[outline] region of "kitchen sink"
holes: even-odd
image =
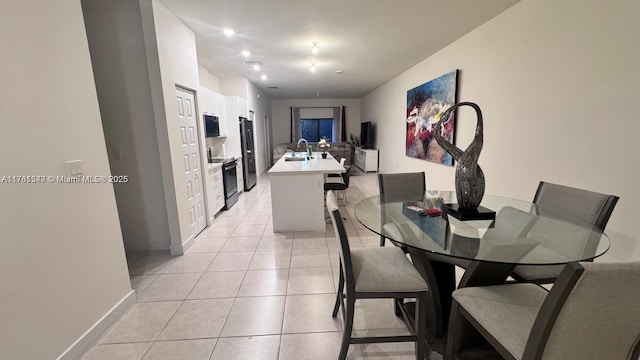
[[[306,157],[285,157],[285,161],[302,161],[306,160]]]

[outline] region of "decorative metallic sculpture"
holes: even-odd
[[[447,151],[457,162],[455,176],[455,186],[458,204],[460,211],[466,212],[471,211],[476,211],[483,197],[485,189],[485,181],[483,172],[478,163],[478,161],[483,144],[483,120],[481,110],[477,104],[470,102],[460,102],[447,109],[441,116],[435,127],[435,136],[437,143]],[[448,121],[456,108],[463,106],[471,106],[476,111],[477,117],[477,124],[474,139],[464,152],[447,141],[441,134],[442,124]]]

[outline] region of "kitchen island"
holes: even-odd
[[[328,153],[326,159],[322,159],[319,153],[314,154],[314,158],[308,160],[307,153],[298,152],[293,159],[290,153],[286,154],[280,158],[268,172],[270,176],[272,205],[273,227],[273,232],[311,231],[324,233],[326,228],[324,214],[324,175],[328,173],[345,173],[345,168]]]

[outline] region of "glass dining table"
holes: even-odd
[[[451,306],[451,294],[456,287],[455,266],[466,269],[457,287],[480,286],[504,283],[516,266],[563,265],[572,262],[589,261],[605,253],[609,248],[610,243],[607,235],[584,220],[569,216],[558,209],[550,208],[525,201],[490,195],[484,196],[481,206],[496,212],[495,219],[483,220],[461,221],[444,211],[446,204],[456,204],[455,191],[427,191],[423,199],[412,201],[381,202],[379,195],[366,198],[355,206],[355,217],[366,228],[406,249],[417,269],[430,285],[430,295],[433,305],[428,312],[427,331],[431,339],[445,337]]]

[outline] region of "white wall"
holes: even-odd
[[[83,10],[91,54],[92,62],[112,174],[127,174],[131,180],[125,184],[114,184],[125,248],[129,251],[169,250],[170,237],[158,148],[158,142],[150,87],[148,59],[145,49],[141,17],[140,3],[127,0],[84,0]]]
[[[347,124],[347,131],[346,138],[348,142],[350,132],[355,136],[359,136],[360,130],[360,122],[370,120],[361,115],[361,99],[272,99],[271,102],[272,115],[273,147],[281,143],[290,142],[290,107],[331,107],[346,106],[346,111],[345,115]]]
[[[159,145],[165,183],[165,195],[168,199],[169,220],[172,233],[171,250],[173,254],[180,254],[183,248],[189,246],[194,237],[192,233],[185,186],[186,181],[183,166],[180,136],[176,122],[177,110],[175,87],[179,86],[191,90],[196,90],[199,86],[199,77],[195,39],[195,34],[160,2],[156,0],[142,0],[143,3],[151,2],[153,11],[153,22],[155,29],[162,93],[161,102],[157,93],[155,103]],[[163,105],[162,111],[156,107]],[[147,44],[151,46],[152,42],[148,40]],[[152,90],[157,89],[152,83]]]
[[[199,75],[199,79],[200,85],[205,87],[218,93],[220,93],[220,82],[218,78],[210,73],[208,69],[200,65],[198,67]]]
[[[248,93],[249,82],[246,78],[238,77],[232,77],[230,78],[224,78],[220,79],[220,90],[224,95],[229,96],[237,96],[247,101]]]
[[[0,236],[2,243],[0,254],[0,359],[55,359],[60,355],[131,291],[112,184],[14,184],[0,183]],[[61,176],[65,174],[64,161],[82,159],[86,175],[106,175],[110,174],[80,2],[55,2],[36,0],[27,2],[14,1],[4,2],[0,14],[0,47],[3,53],[0,74],[3,84],[0,94],[0,176],[23,175]]]
[[[459,100],[479,103],[484,115],[484,147],[480,160],[487,182],[487,193],[531,200],[540,179],[621,196],[607,228],[613,244],[608,256],[620,258],[640,258],[637,236],[635,209],[640,202],[638,161],[640,125],[637,119],[638,86],[640,79],[640,24],[637,20],[640,10],[640,3],[631,1],[567,0],[560,2],[549,0],[524,0],[474,31],[365,96],[362,101],[362,118],[377,123],[376,143],[379,149],[381,172],[424,170],[427,174],[427,186],[431,188],[454,189],[454,168],[406,157],[404,151],[406,91],[456,68],[460,69]],[[457,146],[463,149],[470,143],[476,125],[473,110],[463,108],[457,120]]]

